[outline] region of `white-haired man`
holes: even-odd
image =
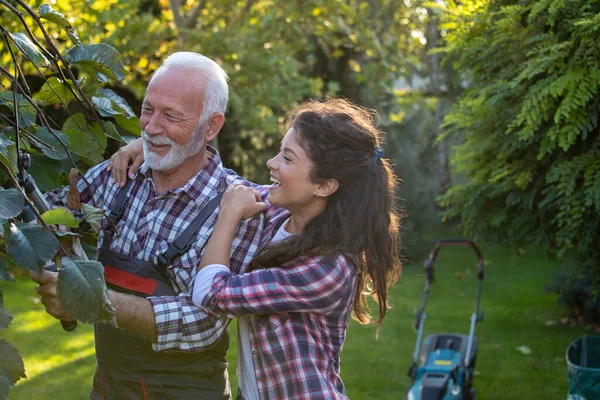
[[[206,143],[216,137],[223,124],[228,95],[226,73],[213,61],[197,53],[181,52],[168,57],[149,82],[141,111],[141,124],[145,163],[126,185],[118,185],[111,179],[107,161],[91,169],[86,175],[91,187],[80,181],[78,185],[82,202],[94,201],[110,213],[114,224],[104,223],[99,241],[98,258],[104,265],[110,300],[115,307],[119,329],[103,324],[95,324],[97,366],[91,399],[221,399],[230,397],[225,355],[229,343],[226,320],[210,317],[193,305],[191,295],[193,279],[205,245],[215,224],[220,195],[233,180],[223,168],[217,151]],[[238,272],[244,270],[258,246],[262,226],[261,215],[239,224],[231,256],[232,270]],[[63,320],[72,319],[61,306],[56,295],[56,273],[46,272],[31,277],[41,285],[37,288],[48,313]],[[56,205],[64,205],[65,189],[47,196]]]

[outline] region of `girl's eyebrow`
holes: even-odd
[[[292,148],[286,147],[285,146],[281,148],[282,153],[284,151],[290,153],[297,158],[298,158],[297,154],[291,149]]]

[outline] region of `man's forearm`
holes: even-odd
[[[143,298],[116,292],[109,290],[109,297],[111,302],[116,309],[117,323],[119,327],[133,332],[155,343],[157,340],[157,331],[154,313],[150,301]]]

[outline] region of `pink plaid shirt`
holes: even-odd
[[[214,277],[212,287],[203,302],[203,306],[211,315],[233,317],[247,313],[253,358],[261,399],[347,399],[340,375],[340,356],[353,306],[357,281],[355,269],[348,257],[333,255],[329,257],[302,257],[280,267],[258,270],[240,275],[232,275],[227,272],[219,272]],[[265,213],[265,229],[262,236],[262,244],[269,241],[280,226],[289,216],[287,211],[270,206]],[[264,198],[268,192],[268,187],[257,187]]]

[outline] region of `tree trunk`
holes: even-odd
[[[435,128],[435,135],[437,139],[441,134],[441,127],[445,114],[445,93],[447,89],[444,84],[444,78],[440,68],[440,54],[431,52],[438,47],[439,33],[438,24],[438,20],[432,9],[427,9],[429,19],[426,26],[426,32],[427,48],[429,52],[428,61],[430,68],[430,76],[431,88],[434,96],[437,100],[437,106],[435,116],[436,121]],[[440,194],[445,194],[451,182],[449,166],[448,146],[445,139],[437,144],[438,154],[438,168],[439,190]]]

